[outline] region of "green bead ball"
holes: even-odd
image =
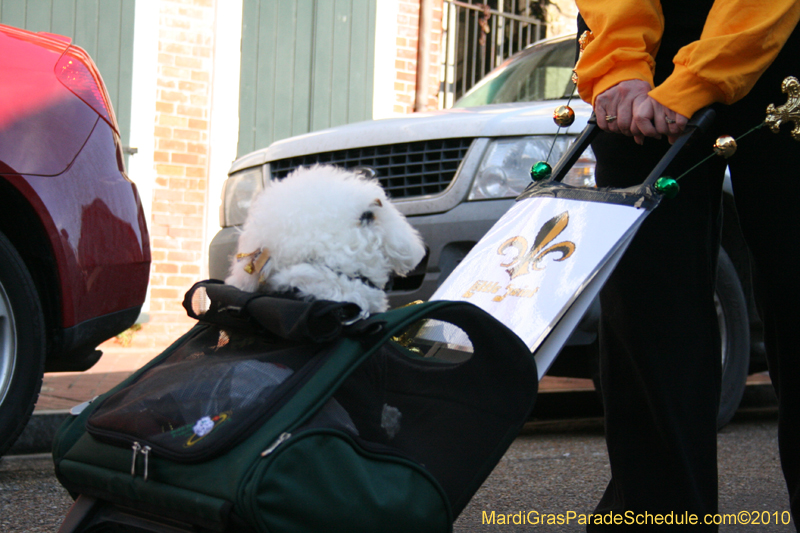
[[[668,177],[661,177],[656,181],[655,185],[655,189],[665,197],[669,199],[675,198],[679,192],[680,188],[676,180],[672,178]]]
[[[532,181],[540,181],[548,179],[552,173],[552,168],[547,162],[540,161],[535,164],[530,171]]]

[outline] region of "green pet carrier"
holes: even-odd
[[[58,479],[77,499],[62,526],[61,532],[321,532],[398,532],[451,531],[453,522],[505,452],[531,412],[537,391],[537,372],[531,353],[515,334],[479,308],[466,302],[428,302],[358,319],[360,310],[352,304],[300,300],[288,295],[250,294],[214,281],[197,283],[187,294],[184,306],[199,323],[143,368],[81,410],[77,409],[59,431],[53,448]],[[462,329],[469,341],[457,345],[435,342],[424,332],[443,327]]]

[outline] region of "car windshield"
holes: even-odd
[[[455,103],[453,107],[460,108],[474,107],[492,104],[549,100],[568,98],[574,89],[571,79],[571,75],[575,62],[575,45],[573,40],[564,40],[556,42],[534,46],[511,58],[491,72],[474,87]]]

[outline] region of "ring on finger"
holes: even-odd
[[[665,115],[665,122],[668,124],[674,124],[677,122],[676,120],[669,117],[670,116]]]
[[[605,118],[606,122],[610,123],[615,121],[617,118],[617,116],[615,115],[606,115]]]

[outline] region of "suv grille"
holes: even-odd
[[[377,177],[387,194],[394,199],[437,194],[445,190],[451,182],[458,167],[472,142],[472,138],[434,140],[350,149],[295,157],[271,162],[270,166],[272,179],[281,179],[298,167],[313,165],[317,163],[330,164],[350,169],[361,166],[373,168],[377,173]]]

